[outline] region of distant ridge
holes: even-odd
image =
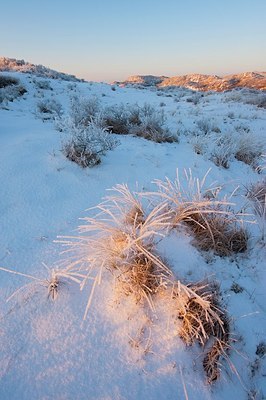
[[[238,88],[247,88],[261,90],[266,90],[266,72],[247,72],[245,73],[235,74],[222,77],[215,75],[193,74],[170,77],[147,75],[139,75],[131,76],[123,82],[116,82],[122,85],[135,85],[150,86],[165,87],[172,86],[183,87],[198,91],[214,91],[221,92]]]
[[[72,75],[56,71],[52,69],[46,67],[42,65],[37,65],[27,62],[23,60],[13,59],[15,58],[0,57],[0,72],[5,71],[10,71],[26,73],[31,73],[37,76],[53,79],[59,79],[69,81],[73,81],[80,82],[84,80],[79,79]]]

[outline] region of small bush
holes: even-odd
[[[153,141],[157,143],[162,143],[167,142],[169,143],[178,142],[178,137],[172,134],[168,129],[164,129],[160,124],[158,120],[148,117],[141,123],[141,125],[133,127],[130,132],[136,136],[141,137],[145,139]]]
[[[138,124],[132,126],[129,132],[137,136],[142,137],[148,140],[151,140],[157,143],[169,142],[168,143],[178,142],[178,136],[170,132],[165,126],[165,116],[162,110],[159,112],[149,105],[145,105],[139,109]]]
[[[90,124],[92,119],[96,119],[100,112],[100,103],[97,97],[86,98],[75,95],[75,96],[71,97],[70,102],[70,110],[69,115],[75,127],[82,127],[80,128],[86,127]]]
[[[211,155],[211,159],[216,166],[226,168],[224,169],[228,169],[230,165],[229,161],[230,161],[232,152],[231,154],[230,148],[226,147],[218,147],[213,150]]]
[[[103,123],[106,129],[111,132],[113,133],[120,134],[128,134],[129,132],[130,125],[129,124],[129,114],[124,105],[120,105],[120,106],[115,105],[115,106],[108,107],[104,110],[102,118],[103,118]]]
[[[15,99],[20,97],[24,95],[27,91],[23,86],[19,85],[13,85],[11,86],[7,86],[3,88],[0,89],[0,104],[3,103],[13,102]]]
[[[0,89],[4,88],[8,86],[18,85],[19,84],[19,80],[10,76],[0,75]]]
[[[40,115],[43,120],[56,119],[56,118],[61,116],[62,112],[62,108],[61,104],[57,101],[53,99],[44,99],[46,100],[39,101],[37,104],[37,115]]]
[[[229,91],[231,92],[226,93],[225,102],[233,101],[237,102],[241,102],[245,104],[248,104],[263,108],[266,108],[266,95],[265,91],[262,91],[253,89],[243,88],[244,89],[240,89]]]
[[[206,135],[212,131],[213,129],[212,125],[209,120],[203,119],[197,121],[197,126],[200,130],[202,132]]]
[[[236,145],[237,147],[236,139],[233,134],[228,133],[224,133],[217,136],[209,135],[210,142],[213,146],[210,159],[214,162],[215,165],[228,169],[230,165],[230,161],[234,158],[234,155],[236,151]]]
[[[202,155],[206,152],[207,146],[206,139],[201,136],[203,135],[196,135],[191,139],[191,143],[196,154],[201,155]]]
[[[191,103],[195,105],[199,104],[201,97],[203,97],[203,95],[199,93],[194,93],[192,96],[187,98],[186,101],[186,102]]]
[[[37,81],[35,80],[34,82],[37,88],[45,90],[53,90],[53,88],[51,86],[49,81],[47,80],[41,80]]]
[[[76,163],[82,167],[91,167],[96,165],[101,162],[100,156],[104,154],[107,151],[113,149],[117,145],[117,141],[112,138],[106,131],[106,130],[93,121],[87,126],[82,129],[76,127],[74,123],[69,120],[67,131],[69,137],[68,140],[64,141],[62,145],[62,151],[65,156],[70,160]]]
[[[244,131],[238,135],[236,147],[235,158],[239,161],[241,161],[251,166],[256,169],[259,163],[259,160],[263,154],[264,144],[262,141],[253,134],[247,131]]]
[[[252,201],[253,205],[254,205],[254,209],[257,215],[266,217],[266,178],[263,179],[263,180],[251,185],[250,186],[247,190],[247,198]]]
[[[125,107],[124,105],[108,107],[103,112],[102,118],[104,126],[110,131],[117,134],[132,134],[158,143],[167,142],[171,143],[174,142],[178,142],[178,136],[171,133],[165,126],[165,121],[166,119],[163,111],[158,111],[149,104],[145,104],[144,106],[140,107],[136,105]]]
[[[259,227],[261,231],[261,237],[263,241],[265,240],[266,222],[266,179],[264,178],[263,180],[253,184],[247,189],[247,193],[246,195],[249,200],[252,204],[255,213],[257,217],[257,222]]]

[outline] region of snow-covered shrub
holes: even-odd
[[[4,88],[8,86],[18,85],[19,84],[19,80],[10,76],[2,75],[0,75],[0,89],[3,88]]]
[[[37,104],[37,115],[44,120],[55,119],[61,116],[62,114],[62,106],[57,100],[53,99],[46,99],[39,101]]]
[[[129,132],[130,125],[129,124],[129,113],[125,106],[121,104],[122,105],[115,105],[110,107],[106,107],[104,111],[103,112],[103,117],[102,115],[104,125],[108,131],[118,134],[128,134]]]
[[[210,158],[214,163],[216,165],[223,168],[228,169],[230,165],[230,161],[233,159],[235,152],[236,144],[231,134],[225,134],[227,133],[219,135],[219,136],[214,138],[213,134],[208,137],[210,141],[210,148],[212,145],[212,148],[210,154]]]
[[[114,148],[117,142],[106,130],[93,121],[92,120],[88,126],[78,126],[78,128],[70,117],[68,121],[68,125],[65,119],[65,131],[67,135],[67,139],[62,142],[62,152],[68,159],[75,162],[83,168],[93,166],[99,164],[101,160],[100,156],[106,153],[105,152]]]
[[[191,143],[196,154],[201,155],[205,154],[207,150],[208,146],[208,142],[205,137],[202,137],[202,135],[195,134],[197,135],[193,136],[189,143]]]
[[[15,85],[13,86],[8,86],[0,89],[0,104],[7,104],[8,102],[12,102],[16,99],[24,95],[27,91],[24,87],[20,85],[16,86]]]
[[[10,76],[0,75],[0,104],[4,104],[5,106],[8,102],[12,102],[17,98],[21,96],[27,92],[27,90],[21,85],[19,80]]]
[[[248,237],[246,232],[231,212],[220,212],[220,209],[216,207],[209,213],[196,213],[191,216],[191,220],[186,222],[193,233],[196,246],[202,250],[207,251],[213,250],[215,255],[224,256],[228,256],[234,253],[241,253],[246,251]]]
[[[251,203],[255,213],[257,217],[257,221],[261,232],[262,241],[263,240],[265,239],[266,223],[266,178],[263,179],[253,184],[248,187],[246,195],[248,199]]]
[[[236,145],[235,158],[239,161],[241,161],[251,166],[255,169],[258,167],[259,161],[263,153],[265,147],[264,142],[257,137],[252,133],[245,131],[243,131],[238,134]]]
[[[158,143],[167,142],[178,142],[178,136],[171,133],[165,126],[166,119],[163,110],[157,110],[148,103],[141,107],[136,104],[126,107],[124,105],[108,107],[103,112],[102,119],[105,127],[112,132],[118,134],[131,134],[142,137],[146,139],[154,141]]]
[[[199,119],[196,124],[200,131],[204,133],[206,135],[212,131],[213,130],[213,126],[211,122],[209,120],[205,119]]]
[[[100,103],[97,97],[93,97],[87,98],[75,95],[76,96],[71,97],[70,102],[70,108],[69,115],[72,120],[72,123],[77,127],[84,127],[88,126],[91,122],[91,120],[96,118],[100,112]]]
[[[141,124],[132,128],[130,132],[139,137],[159,143],[167,142],[169,143],[178,142],[178,137],[170,132],[168,129],[163,127],[160,120],[160,117],[156,116],[152,117],[148,116],[143,118]]]
[[[47,80],[34,80],[34,82],[35,84],[38,89],[49,90],[53,90],[51,86],[49,81]]]
[[[197,105],[200,101],[200,99],[204,96],[200,93],[196,92],[197,93],[193,93],[191,97],[186,98],[186,102],[193,103],[191,104]]]
[[[131,121],[134,114],[137,123],[133,124],[130,129],[130,133],[143,138],[159,143],[167,142],[169,143],[178,142],[178,136],[170,132],[168,128],[165,126],[166,118],[163,109],[159,111],[147,104],[146,104],[138,109],[138,116],[136,110],[133,115],[131,110]]]
[[[193,132],[188,135],[190,143],[192,144],[194,151],[198,154],[204,155],[210,159],[215,165],[220,166],[224,168],[229,168],[230,163],[234,158],[235,153],[236,149],[236,138],[230,133],[222,133],[219,128],[216,128],[212,125],[203,121],[202,126],[202,134]]]
[[[239,89],[233,90],[227,93],[226,93],[224,102],[228,102],[231,101],[245,103],[243,104],[248,104],[263,108],[266,108],[266,95],[265,91],[262,91],[254,89],[242,88],[244,89]]]
[[[76,91],[77,87],[78,86],[74,83],[70,83],[67,85],[67,89],[71,91]]]

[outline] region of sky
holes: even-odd
[[[110,82],[123,80],[130,75],[146,74],[172,76],[193,73],[201,73],[221,75],[249,71],[266,71],[266,0],[44,0],[2,0],[0,10],[0,56],[15,58],[39,64],[89,80]]]

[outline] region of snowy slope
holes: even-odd
[[[201,131],[202,123],[207,121],[213,129],[233,136],[248,129],[256,138],[265,140],[266,118],[264,109],[229,98],[229,94],[209,94],[190,102],[191,94],[178,89],[166,92],[147,89],[121,88],[105,84],[87,83],[72,84],[54,79],[49,81],[50,89],[41,89],[36,82],[44,80],[27,74],[9,72],[4,74],[18,78],[28,92],[11,102],[0,105],[0,136],[1,152],[0,167],[1,185],[0,208],[0,266],[46,280],[48,271],[43,263],[50,268],[57,266],[64,257],[61,245],[53,242],[59,236],[77,235],[76,227],[80,224],[79,218],[91,214],[87,209],[98,204],[106,194],[106,190],[119,183],[126,183],[132,190],[145,191],[155,190],[152,180],[168,178],[175,179],[177,167],[184,180],[183,170],[191,168],[192,174],[201,179],[211,167],[207,179],[207,187],[214,182],[221,187],[221,193],[230,197],[237,211],[254,212],[245,195],[251,184],[263,180],[264,172],[260,167],[260,174],[249,165],[232,158],[227,169],[214,164],[209,155],[209,137]],[[0,270],[1,357],[0,370],[0,399],[93,399],[97,400],[170,399],[263,399],[266,395],[266,375],[265,355],[258,354],[258,345],[265,342],[265,246],[262,236],[263,221],[257,221],[254,214],[244,218],[258,223],[246,223],[249,233],[248,250],[244,253],[222,258],[196,250],[187,231],[174,231],[158,243],[158,252],[169,264],[178,278],[186,282],[196,282],[206,277],[219,283],[223,304],[228,312],[233,339],[228,359],[223,361],[221,378],[211,386],[207,384],[201,361],[202,353],[200,346],[186,347],[178,335],[170,316],[171,310],[161,310],[159,303],[157,314],[165,316],[158,319],[148,311],[137,306],[131,298],[117,302],[114,279],[107,271],[104,275],[102,284],[97,289],[86,321],[82,320],[90,288],[89,284],[82,292],[74,282],[64,283],[56,302],[47,297],[47,290],[41,283]],[[151,104],[159,110],[164,109],[169,129],[179,134],[179,143],[156,143],[128,135],[115,135],[121,143],[102,158],[102,163],[92,168],[83,169],[66,159],[61,151],[61,141],[65,134],[56,131],[53,120],[43,121],[37,111],[37,103],[46,98],[54,99],[62,105],[64,114],[68,112],[70,97],[73,93],[86,97],[97,96],[102,106],[118,104]],[[204,146],[203,154],[195,153],[195,136]],[[21,290],[7,303],[6,299],[16,290],[27,283],[31,284]],[[238,292],[231,289],[233,284],[242,289]],[[144,332],[143,341],[137,338]]]

